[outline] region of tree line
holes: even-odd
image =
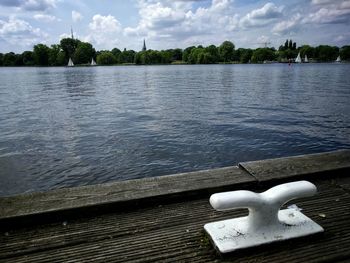
[[[287,39],[285,43],[277,49],[268,47],[253,49],[240,48],[236,49],[234,44],[230,41],[224,41],[220,46],[210,45],[206,47],[201,45],[197,46],[191,46],[184,49],[150,50],[137,52],[133,50],[123,50],[117,49],[96,51],[90,43],[71,38],[64,38],[57,44],[51,45],[50,47],[44,44],[38,44],[34,46],[32,51],[25,51],[21,54],[17,54],[10,52],[4,54],[0,53],[0,66],[66,66],[70,57],[76,65],[90,64],[92,57],[99,65],[132,64],[142,65],[157,64],[167,64],[176,63],[199,64],[230,63],[261,63],[265,61],[271,61],[286,62],[296,57],[299,52],[303,58],[306,54],[310,61],[321,62],[328,62],[333,61],[340,55],[341,59],[350,61],[350,46],[348,45],[340,48],[335,46],[321,45],[314,47],[307,45],[297,46],[296,42]]]

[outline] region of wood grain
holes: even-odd
[[[131,211],[107,214],[88,218],[78,218],[63,224],[59,222],[23,228],[9,228],[4,232],[0,232],[0,262],[7,262],[222,262],[304,262],[334,262],[350,258],[350,194],[335,181],[317,180],[313,182],[318,186],[319,192],[318,196],[296,200],[297,206],[303,208],[302,212],[324,227],[326,233],[318,236],[292,240],[267,247],[256,248],[221,257],[213,249],[203,232],[203,225],[208,222],[246,215],[247,211],[243,210],[220,212],[214,211],[210,206],[207,198],[186,201],[151,207],[136,208]],[[263,187],[253,190],[263,191],[267,189]]]
[[[315,154],[303,155],[291,157],[271,159],[256,161],[239,163],[239,167],[243,168],[259,181],[264,181],[295,177],[296,176],[301,177],[304,175],[309,175],[318,173],[322,173],[344,169],[350,169],[350,150],[339,150],[330,152]]]
[[[63,189],[42,193],[36,193],[0,198],[0,262],[267,262],[348,262],[350,258],[350,175],[345,173],[338,177],[340,170],[349,169],[350,150],[253,162],[241,163],[239,167],[230,167],[204,171],[91,186]],[[273,181],[279,179],[304,177],[327,171],[332,173],[331,178],[313,177],[309,180],[318,186],[318,195],[313,197],[298,199],[292,202],[303,209],[302,212],[325,228],[325,234],[289,241],[238,252],[222,257],[216,253],[204,232],[203,227],[205,223],[247,215],[247,210],[242,209],[224,212],[213,211],[208,201],[212,191],[225,190],[244,189],[260,192],[268,189]],[[40,218],[52,212],[61,214],[53,221],[39,221],[29,225],[1,224],[5,222],[15,222],[17,217],[27,219],[34,215]],[[79,214],[81,208],[100,207],[106,204],[118,206],[124,203],[132,206],[100,213]],[[76,216],[65,218],[65,211],[77,211]],[[139,200],[150,199],[155,201],[140,206]],[[164,202],[171,196],[176,196],[171,202]]]
[[[52,212],[56,212],[75,209],[116,203],[147,198],[153,198],[161,196],[168,196],[172,194],[182,193],[183,194],[200,190],[211,189],[216,189],[233,185],[238,185],[242,183],[248,183],[256,180],[246,172],[236,166],[224,168],[164,176],[104,184],[80,187],[60,189],[47,192],[25,194],[21,195],[0,198],[0,220]]]

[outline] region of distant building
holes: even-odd
[[[147,50],[145,42],[145,40],[144,38],[142,51],[146,51]]]

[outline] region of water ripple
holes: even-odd
[[[45,68],[1,68],[0,81],[0,196],[33,191],[45,191],[50,189],[100,183],[221,167],[244,161],[326,151],[350,147],[350,65],[316,64],[292,65],[273,64],[269,65],[228,65],[107,67]]]

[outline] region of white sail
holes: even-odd
[[[336,60],[336,62],[341,62],[341,59],[339,55]]]
[[[93,66],[97,65],[93,58],[92,58],[91,62],[91,66]]]
[[[74,64],[71,58],[69,58],[69,61],[67,66],[69,67],[73,67],[74,65]]]
[[[305,53],[304,62],[307,63],[308,63],[308,58],[306,54]]]
[[[301,63],[302,61],[301,60],[300,53],[299,51],[297,58],[295,60],[296,63]]]

